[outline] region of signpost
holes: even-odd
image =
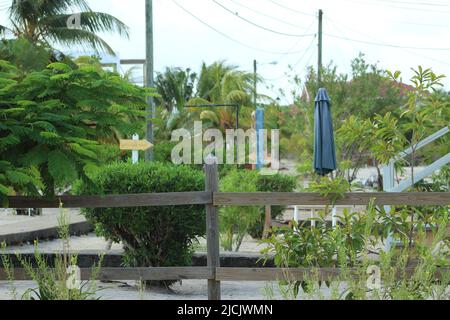
[[[153,147],[154,145],[148,141],[146,140],[139,140],[139,135],[135,134],[132,140],[128,140],[122,139],[120,141],[120,149],[123,150],[131,150],[132,152],[132,160],[133,164],[137,163],[139,159],[139,155],[138,151],[145,151]]]

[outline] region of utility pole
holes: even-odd
[[[255,110],[257,107],[257,62],[255,58],[254,63],[254,95],[253,99]]]
[[[154,87],[154,67],[153,34],[153,0],[146,0],[145,3],[146,27],[146,50],[145,85],[147,87]],[[147,99],[146,118],[146,138],[150,143],[154,144],[153,124],[153,120],[155,116],[156,111],[153,97],[148,97]],[[145,161],[153,161],[153,153],[152,148],[145,151]]]
[[[322,26],[323,20],[323,12],[320,8],[318,15],[318,83],[319,87],[321,87],[322,81],[322,42],[323,24]]]

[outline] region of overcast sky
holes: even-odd
[[[349,72],[351,59],[357,56],[358,52],[364,52],[369,63],[378,63],[381,68],[403,71],[405,83],[411,75],[410,68],[419,65],[430,67],[437,73],[450,75],[450,50],[437,50],[450,47],[450,0],[318,0],[314,1],[296,0],[215,0],[249,22],[243,21],[211,0],[154,0],[154,25],[155,69],[160,72],[167,66],[191,67],[194,71],[198,71],[203,60],[208,63],[223,59],[250,71],[253,67],[253,59],[258,59],[260,75],[267,79],[267,85],[289,89],[285,75],[289,64],[294,66],[296,73],[304,76],[306,65],[317,65],[317,38],[313,36],[298,37],[300,35],[317,33],[317,10],[322,9],[324,13],[324,35],[323,46],[324,64],[333,59],[341,72]],[[116,36],[104,36],[122,59],[145,58],[145,0],[89,0],[92,9],[115,15],[131,28],[131,40],[120,39]],[[229,38],[207,27],[177,5],[175,1],[203,22],[220,31]],[[388,45],[408,47],[435,48],[428,50],[393,48]],[[348,39],[384,44],[384,46],[352,41]],[[445,79],[445,88],[450,91],[450,79]],[[267,64],[277,60],[277,65]]]

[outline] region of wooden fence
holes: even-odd
[[[313,271],[308,268],[220,268],[219,224],[218,207],[232,205],[246,206],[261,205],[324,205],[331,204],[331,201],[316,193],[284,193],[280,192],[264,193],[230,193],[218,192],[218,177],[217,164],[205,165],[205,191],[117,195],[97,196],[61,196],[56,199],[52,200],[35,197],[9,197],[9,208],[58,208],[62,203],[65,208],[98,208],[182,205],[206,205],[206,211],[207,267],[155,267],[133,268],[101,268],[97,280],[166,280],[203,279],[208,281],[208,300],[220,300],[220,281],[272,281],[283,280],[287,277],[291,280],[300,280],[310,277],[313,272],[322,279],[327,280],[340,276],[341,271],[336,268],[322,268]],[[422,193],[412,192],[410,193],[349,193],[335,202],[336,205],[367,205],[373,198],[376,205],[450,205],[450,192],[444,192]],[[15,280],[30,280],[24,269],[14,269]],[[92,273],[92,268],[81,269],[81,280],[90,280]],[[0,268],[0,281],[7,278],[4,270]],[[438,269],[436,274],[438,278],[443,269]],[[405,271],[411,273],[415,270],[411,268]]]

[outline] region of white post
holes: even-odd
[[[334,207],[332,209],[332,227],[335,228],[337,223],[337,217],[336,219],[337,213],[337,209],[338,208]]]
[[[137,164],[139,161],[139,151],[137,150],[132,150],[132,162],[133,164]],[[132,138],[135,141],[139,141],[139,136],[138,134],[134,134]]]
[[[383,172],[383,191],[387,192],[391,192],[395,185],[395,173],[394,162],[390,160],[389,164],[382,168]],[[385,249],[386,252],[390,250],[392,245],[393,240],[392,237],[392,233],[389,233],[386,240]],[[385,204],[384,209],[389,216],[391,210],[391,206],[390,205],[386,205]]]
[[[298,209],[297,205],[294,205],[294,219],[297,223],[299,221],[298,210]]]
[[[311,217],[311,228],[314,228],[316,225],[316,221],[312,219],[316,218],[315,217],[315,210],[316,209],[312,208],[310,213]]]

